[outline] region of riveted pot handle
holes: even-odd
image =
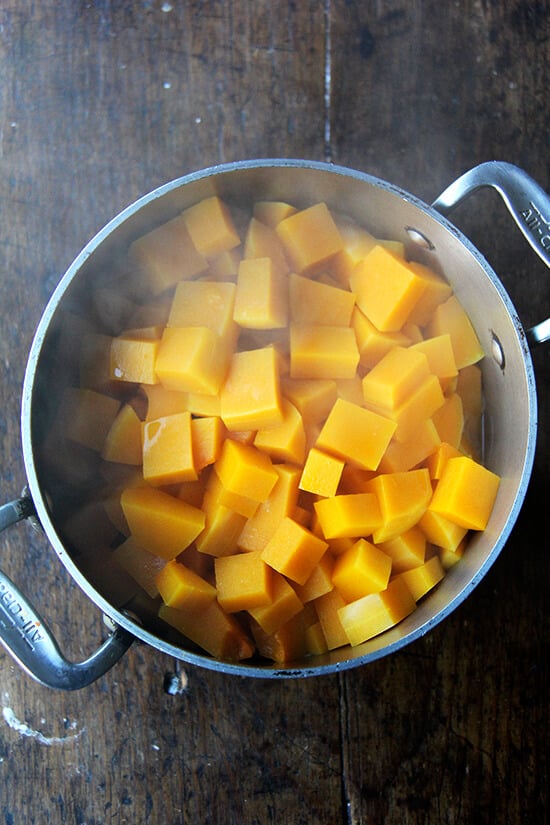
[[[0,569],[0,642],[13,657],[35,680],[48,687],[66,690],[74,690],[86,687],[115,665],[135,638],[123,628],[116,626],[102,645],[85,661],[78,663],[69,662],[62,654],[53,636],[38,613],[11,580]],[[0,531],[24,519],[35,515],[34,507],[29,496],[25,495],[0,507]]]
[[[447,187],[432,205],[437,211],[446,216],[467,197],[480,188],[487,187],[495,189],[502,198],[521,231],[533,249],[546,264],[550,268],[550,197],[525,171],[510,163],[499,161],[490,161],[481,164],[468,171]],[[550,318],[526,331],[530,344],[538,344],[550,339]]]

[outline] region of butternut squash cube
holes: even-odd
[[[237,551],[238,540],[247,520],[246,516],[224,505],[212,492],[207,490],[202,503],[202,509],[205,515],[205,527],[197,538],[195,543],[198,551],[203,554],[216,557],[229,556]]]
[[[354,332],[351,327],[320,325],[304,325],[292,323],[290,327],[290,378],[307,379],[341,379],[353,378],[359,362],[359,354]]]
[[[368,492],[337,495],[316,501],[314,507],[323,535],[327,540],[339,538],[355,538],[369,536],[382,525],[382,516],[376,495]]]
[[[267,499],[259,505],[254,514],[246,521],[238,538],[238,546],[245,551],[263,550],[282,519],[286,516],[293,516],[298,498],[298,482],[300,475],[299,467],[283,464],[273,465],[278,479]]]
[[[328,548],[328,544],[289,517],[285,515],[279,524],[262,552],[262,560],[275,570],[299,584],[303,584],[311,574],[315,566]]]
[[[352,292],[295,274],[291,273],[288,280],[289,288],[289,295],[290,317],[293,322],[309,325],[349,326],[355,302],[355,298]]]
[[[464,425],[464,417],[462,403],[460,395],[453,393],[446,398],[444,404],[437,410],[433,414],[432,419],[433,423],[442,442],[450,444],[456,448],[458,448],[462,440]]]
[[[195,540],[204,527],[205,515],[201,510],[157,489],[150,487],[126,488],[121,495],[121,506],[130,530],[135,539],[145,550],[167,560],[173,559]]]
[[[396,425],[394,436],[397,441],[406,442],[414,438],[422,422],[432,417],[436,410],[443,406],[445,400],[439,380],[433,375],[429,375],[396,410],[391,412],[391,417]]]
[[[225,203],[217,195],[204,199],[183,211],[181,216],[186,226],[195,247],[205,258],[214,258],[224,252],[232,249],[240,244],[240,239],[229,210]]]
[[[287,378],[282,380],[282,393],[299,411],[303,419],[316,422],[324,420],[330,411],[337,397],[337,387],[335,381],[330,379],[295,379]]]
[[[442,580],[445,575],[445,571],[439,558],[436,554],[420,566],[399,573],[397,577],[403,581],[411,593],[415,601],[418,601],[437,584]]]
[[[222,608],[230,613],[256,608],[270,604],[272,600],[272,569],[262,561],[260,551],[257,551],[215,558],[214,564],[216,588],[218,601]]]
[[[302,490],[310,492],[320,496],[330,497],[335,495],[340,481],[344,466],[344,461],[314,447],[309,450],[303,469],[299,485]]]
[[[382,332],[376,328],[372,322],[359,309],[356,305],[352,314],[351,324],[355,332],[360,356],[360,364],[369,369],[373,368],[394,346],[407,346],[411,343],[404,331],[388,332]]]
[[[484,357],[484,353],[476,333],[464,309],[456,296],[453,295],[437,307],[428,326],[428,330],[430,337],[438,336],[446,333],[450,335],[457,368],[460,369],[476,363]]]
[[[277,225],[276,231],[283,244],[286,253],[295,271],[299,273],[308,272],[317,269],[328,261],[343,248],[343,242],[340,233],[328,208],[325,203],[317,203],[286,218]]]
[[[334,588],[332,590],[315,600],[314,604],[324,636],[328,650],[333,650],[344,645],[348,644],[348,638],[340,620],[339,611],[346,603],[339,591]]]
[[[220,457],[225,429],[221,420],[218,416],[207,416],[200,418],[191,418],[191,432],[193,463],[198,474],[206,467],[214,463]]]
[[[173,390],[169,390],[161,384],[156,384],[152,385],[142,385],[142,389],[147,399],[147,410],[145,416],[145,420],[151,420],[169,415],[186,411],[188,408],[187,404],[188,394]]]
[[[279,663],[287,662],[304,657],[308,652],[308,644],[306,640],[306,633],[312,622],[316,621],[316,613],[312,607],[311,610],[303,609],[272,634],[268,634],[256,623],[252,621],[251,630],[257,646],[258,654]]]
[[[256,447],[269,454],[273,460],[299,464],[303,463],[306,450],[306,436],[302,418],[299,412],[287,399],[283,398],[281,403],[282,411],[282,420],[279,426],[258,430],[253,442]]]
[[[280,329],[286,327],[288,316],[288,286],[286,276],[275,268],[271,258],[248,258],[242,261],[239,266],[234,311],[234,320],[240,327],[255,329]]]
[[[332,579],[335,586],[343,596],[347,603],[353,601],[370,593],[377,593],[386,589],[389,581],[392,568],[392,560],[387,554],[361,537],[349,550],[336,558]]]
[[[423,353],[416,351],[412,348],[394,347],[364,376],[362,384],[364,403],[374,409],[392,412],[399,408],[430,374],[429,366],[427,358]]]
[[[272,260],[275,270],[282,274],[287,274],[290,270],[288,261],[282,244],[274,229],[253,217],[250,221],[247,231],[245,240],[243,257],[246,259],[256,259],[266,257]]]
[[[432,419],[425,419],[417,426],[415,437],[403,443],[393,439],[388,446],[377,469],[382,473],[402,472],[412,469],[423,462],[436,451],[442,441]]]
[[[225,488],[215,471],[210,474],[207,482],[206,491],[209,500],[242,516],[249,518],[253,516],[259,507],[260,502],[246,495],[241,494],[232,490]],[[207,506],[203,504],[203,510]]]
[[[199,281],[183,281],[177,284],[171,305],[167,326],[180,328],[193,327],[208,327],[221,338],[228,342],[228,346],[232,347],[237,337],[237,330],[233,318],[236,290],[236,284],[228,282],[217,282],[206,280]]]
[[[209,260],[209,265],[207,274],[210,279],[221,281],[234,281],[237,275],[239,264],[241,260],[241,250],[237,247],[222,253],[214,258]]]
[[[332,579],[332,575],[334,567],[334,559],[331,553],[327,552],[321,558],[305,582],[301,585],[296,583],[294,588],[301,601],[305,604],[313,601],[326,593],[330,592],[334,586]]]
[[[408,530],[391,540],[380,544],[380,549],[390,557],[392,561],[392,574],[396,574],[419,566],[424,563],[426,550],[426,537],[422,530],[417,525]]]
[[[337,399],[320,432],[316,443],[317,447],[367,470],[376,470],[385,451],[396,429],[396,424],[388,418],[377,413],[342,399]]]
[[[422,531],[429,542],[446,551],[451,552],[455,552],[468,532],[467,528],[461,526],[434,512],[429,507],[418,522],[418,526]]]
[[[239,495],[248,497],[257,502],[261,502],[267,499],[278,479],[278,475],[268,455],[253,446],[241,444],[229,439],[224,442],[220,457],[214,466],[215,471],[225,489]]]
[[[221,417],[226,427],[231,431],[264,429],[280,424],[283,418],[277,355],[274,347],[269,346],[258,349],[236,352],[231,361],[228,374],[220,393],[221,401]]]
[[[142,464],[142,441],[141,436],[142,424],[133,407],[126,403],[120,410],[112,423],[104,443],[102,451],[102,458],[107,461],[138,466]]]
[[[109,431],[120,409],[120,401],[89,389],[67,388],[63,394],[56,422],[62,434],[72,441],[98,452],[102,450]]]
[[[166,560],[153,555],[140,547],[133,536],[129,536],[126,540],[113,551],[113,558],[139,585],[153,599],[160,595],[156,582],[156,577],[166,564]]]
[[[423,279],[426,288],[409,316],[409,321],[423,328],[430,320],[433,313],[438,305],[448,299],[452,293],[452,288],[446,280],[428,267],[418,262],[410,262],[409,266]]]
[[[162,604],[158,611],[159,618],[176,629],[184,636],[214,657],[223,660],[237,662],[250,658],[254,652],[254,645],[235,618],[225,613],[215,599],[206,607],[198,610],[180,609],[172,608]]]
[[[189,392],[187,395],[186,408],[193,416],[216,417],[221,417],[221,403],[219,395],[213,395],[202,393]]]
[[[191,416],[189,412],[182,412],[143,423],[143,473],[144,479],[154,486],[168,485],[195,480],[198,474],[194,463],[191,424]]]
[[[430,510],[467,529],[484,530],[491,514],[500,483],[500,478],[484,466],[465,456],[448,458],[430,504]]]
[[[194,392],[215,395],[219,390],[227,370],[227,360],[218,336],[208,327],[195,327],[191,326],[186,328],[167,327],[163,334],[158,351],[155,368],[158,378],[166,388],[183,392]]]
[[[293,588],[284,577],[275,571],[272,571],[272,601],[266,605],[250,609],[249,613],[266,634],[272,634],[303,610],[303,605]]]
[[[392,539],[416,525],[426,510],[432,497],[432,487],[428,470],[423,468],[402,472],[378,475],[369,482],[369,488],[376,494],[382,515],[382,525],[373,532],[373,542],[379,544]]]
[[[369,594],[338,609],[338,615],[347,640],[353,647],[365,641],[376,636],[394,626],[408,615],[414,611],[416,603],[406,584],[399,577],[390,581],[386,590],[379,593]]]
[[[342,239],[343,247],[335,256],[331,262],[331,270],[342,285],[349,286],[350,276],[357,265],[371,250],[379,242],[373,235],[353,221],[337,219],[336,223]]]
[[[297,213],[297,208],[283,201],[264,201],[255,201],[253,212],[254,218],[270,227],[274,229],[280,221],[291,215]]]
[[[189,234],[183,217],[180,215],[149,232],[132,243],[129,249],[129,262],[136,267],[146,287],[156,294],[160,294],[180,281],[192,278],[207,268],[206,258],[198,251]]]
[[[443,468],[449,457],[457,457],[462,454],[460,450],[449,444],[444,442],[441,442],[433,453],[429,456],[425,462],[425,465],[429,470],[432,481],[437,481],[441,476]]]
[[[156,384],[159,380],[156,373],[156,361],[159,348],[159,341],[155,339],[135,339],[118,337],[112,339],[110,354],[110,376],[112,380],[145,384]]]
[[[458,375],[456,363],[450,335],[448,333],[438,336],[426,339],[412,345],[411,350],[424,353],[428,361],[430,371],[440,379],[449,379]]]
[[[317,622],[307,627],[305,633],[305,640],[307,652],[312,655],[319,655],[328,651],[327,643],[322,628],[321,624],[318,620]]]
[[[425,281],[401,258],[383,246],[377,244],[355,268],[350,279],[350,286],[356,297],[356,302],[359,308],[381,332],[394,332],[400,330],[408,318],[426,288]]]
[[[164,603],[169,607],[181,609],[197,610],[208,606],[216,597],[216,589],[206,580],[180,562],[173,560],[167,562],[161,571],[157,574],[156,581],[157,586]]]

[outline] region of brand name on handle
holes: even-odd
[[[544,249],[550,249],[550,222],[544,217],[540,211],[531,200],[528,207],[521,212],[523,218],[526,225],[533,234],[538,235],[539,242]]]
[[[0,602],[3,608],[4,614],[10,619],[12,624],[20,633],[32,649],[37,642],[39,642],[45,637],[40,628],[40,622],[34,618],[30,618],[16,596],[5,583],[0,581]]]

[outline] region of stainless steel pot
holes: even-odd
[[[90,241],[63,277],[46,308],[34,338],[25,375],[22,404],[22,441],[29,490],[0,509],[0,530],[28,517],[40,523],[57,555],[79,586],[103,612],[112,630],[104,644],[85,662],[74,664],[65,660],[43,621],[10,579],[0,572],[0,635],[3,645],[37,681],[56,688],[75,689],[90,684],[117,661],[136,637],[177,659],[236,675],[280,678],[319,675],[359,666],[391,653],[425,634],[454,610],[469,595],[495,561],[513,528],[525,495],[533,463],[537,425],[536,389],[529,346],[549,338],[549,320],[525,331],[500,280],[469,240],[445,217],[462,200],[480,187],[492,187],[499,191],[517,223],[535,251],[550,267],[550,200],[544,191],[523,171],[507,163],[489,162],[476,167],[449,186],[431,206],[386,182],[347,168],[299,160],[271,159],[226,164],[191,174],[162,186],[125,209]],[[484,462],[503,479],[488,529],[472,537],[467,553],[410,616],[393,629],[355,648],[341,648],[324,655],[279,666],[257,662],[234,664],[219,661],[181,644],[156,626],[143,623],[95,587],[84,572],[61,524],[76,497],[73,467],[67,466],[67,483],[45,453],[51,407],[74,378],[77,367],[72,349],[59,344],[68,312],[96,324],[90,305],[90,286],[96,287],[134,238],[212,193],[238,205],[261,199],[287,200],[303,206],[321,200],[368,227],[377,236],[402,240],[412,256],[445,273],[471,319],[487,355],[482,364],[485,398]],[[91,478],[78,479],[89,488]]]

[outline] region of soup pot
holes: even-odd
[[[84,663],[68,662],[38,613],[7,575],[0,573],[0,634],[3,645],[36,680],[53,688],[74,689],[89,685],[115,663],[136,638],[177,659],[230,674],[278,678],[322,675],[362,665],[398,650],[423,635],[457,608],[479,583],[501,551],[516,520],[524,498],[532,468],[536,437],[536,390],[529,346],[547,339],[550,330],[548,320],[526,331],[500,280],[477,249],[446,217],[458,203],[480,187],[496,188],[535,252],[550,266],[550,199],[525,172],[510,164],[495,161],[479,165],[452,183],[431,206],[392,184],[360,172],[330,164],[290,159],[263,159],[225,164],[193,173],[163,185],[126,208],[89,242],[65,273],[45,309],[32,344],[25,375],[22,400],[22,444],[28,487],[19,497],[0,508],[0,530],[24,519],[32,519],[46,534],[58,558],[75,581],[103,613],[110,630],[106,640]],[[318,656],[279,665],[258,660],[236,664],[211,658],[154,620],[127,610],[122,595],[99,588],[81,562],[73,539],[64,526],[71,509],[82,507],[79,490],[90,490],[97,467],[82,461],[75,448],[54,455],[47,448],[51,417],[65,388],[78,380],[78,346],[67,346],[67,322],[76,324],[73,342],[84,327],[97,329],[97,314],[91,310],[91,289],[102,285],[112,290],[113,263],[123,259],[131,241],[200,200],[214,194],[237,206],[248,206],[255,200],[287,200],[300,207],[322,201],[368,228],[374,235],[404,242],[407,255],[445,274],[470,318],[486,354],[482,362],[485,409],[483,462],[503,479],[487,529],[472,536],[466,553],[409,617],[390,630],[358,646],[341,648]],[[92,521],[87,526],[86,543],[102,542]],[[117,282],[125,284],[123,270]]]

